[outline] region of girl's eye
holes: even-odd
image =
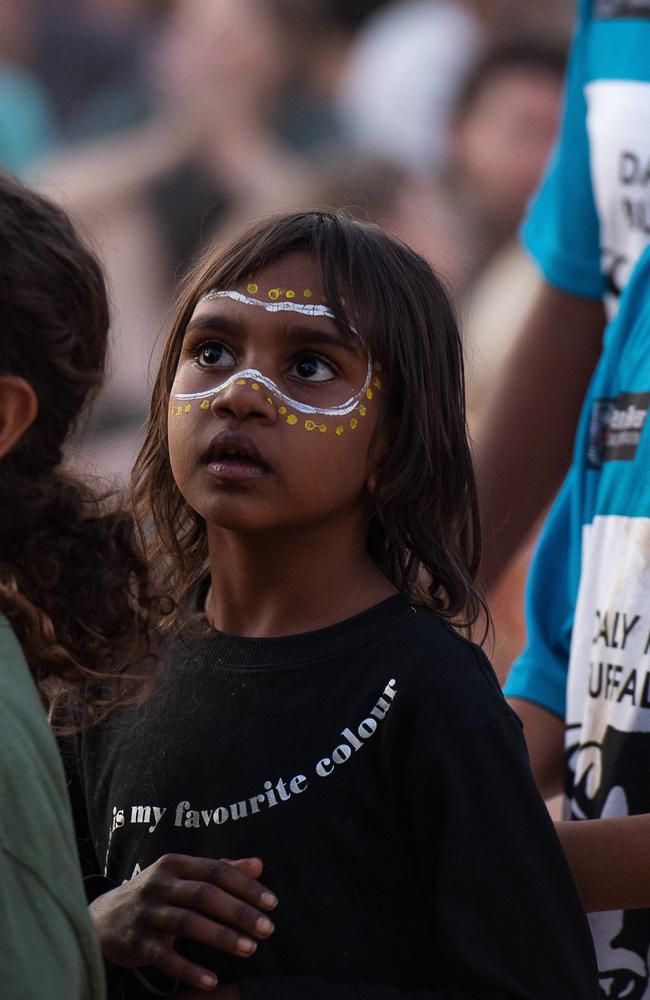
[[[332,366],[324,361],[316,357],[306,357],[296,362],[293,367],[295,374],[302,379],[317,382],[321,382],[331,380],[336,376]]]
[[[195,351],[195,356],[199,364],[206,367],[228,367],[234,364],[235,360],[232,354],[222,343],[210,341],[206,343],[200,344]]]

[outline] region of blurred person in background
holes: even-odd
[[[566,1],[520,3],[516,0],[403,0],[387,5],[362,27],[341,80],[339,98],[342,114],[360,150],[399,163],[410,171],[427,174],[433,169],[444,169],[448,159],[452,110],[464,79],[486,47],[538,31],[545,35],[562,37],[568,32]]]
[[[471,244],[466,253],[466,267],[459,290],[464,317],[469,419],[474,433],[478,429],[493,386],[538,285],[537,269],[520,245],[517,231],[527,204],[540,179],[553,142],[560,116],[565,66],[565,48],[547,41],[522,40],[489,48],[466,77],[453,110],[449,163],[445,178],[445,191],[456,213],[464,220]]]
[[[148,111],[141,98],[143,65],[157,27],[168,5],[167,0],[28,0],[26,5],[33,13],[34,67],[51,100],[62,142],[73,142],[96,137],[109,131],[141,122]]]
[[[543,40],[518,40],[489,47],[464,79],[452,111],[450,142],[447,172],[449,186],[455,194],[458,209],[469,215],[475,235],[475,272],[515,237],[527,203],[539,181],[555,135],[560,113],[565,65],[564,48]]]
[[[54,111],[47,91],[34,71],[35,43],[35,26],[32,7],[29,0],[21,4],[14,0],[0,0],[0,164],[17,175],[25,172],[31,163],[54,148],[57,138]]]
[[[493,584],[527,527],[557,487],[573,445],[571,465],[547,519],[535,553],[527,593],[527,645],[510,672],[505,691],[523,722],[535,778],[545,797],[563,791],[565,818],[557,827],[587,908],[598,955],[602,997],[643,999],[650,995],[650,860],[648,856],[650,813],[647,776],[650,748],[648,629],[649,478],[648,413],[650,398],[650,6],[649,0],[581,0],[567,83],[565,112],[558,144],[524,228],[523,237],[544,279],[491,406],[479,455],[485,535],[485,578]]]

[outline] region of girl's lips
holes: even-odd
[[[224,456],[208,463],[207,468],[212,475],[219,479],[234,482],[239,482],[259,478],[268,474],[269,470],[266,466],[241,456],[230,457]]]
[[[263,477],[271,471],[256,446],[247,434],[240,431],[224,430],[213,439],[206,455],[207,470],[214,476],[222,481],[239,482]]]

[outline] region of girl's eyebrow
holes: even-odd
[[[184,336],[199,331],[214,331],[242,335],[244,327],[241,322],[232,318],[216,313],[211,313],[192,318],[186,327]]]
[[[363,354],[362,345],[358,337],[347,338],[342,335],[316,328],[292,326],[285,331],[287,338],[293,340],[297,345],[302,344],[308,345],[315,344],[322,344],[341,348],[357,356]]]
[[[283,331],[284,336],[298,345],[324,345],[341,348],[356,356],[362,356],[365,350],[357,335],[348,338],[340,334],[306,324],[298,326],[286,326]],[[245,331],[245,323],[239,320],[216,313],[208,313],[191,319],[185,331],[185,336],[198,332],[217,332],[242,336]]]

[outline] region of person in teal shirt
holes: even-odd
[[[523,238],[543,277],[541,296],[509,365],[479,458],[483,471],[488,551],[485,576],[492,581],[522,523],[535,511],[535,493],[551,487],[572,439],[569,416],[581,405],[571,466],[540,535],[528,582],[526,602],[527,644],[511,670],[504,692],[522,719],[537,785],[546,797],[564,791],[564,820],[557,827],[588,913],[598,959],[602,997],[644,1000],[650,996],[650,803],[647,776],[650,747],[650,578],[650,499],[648,410],[650,406],[650,0],[580,0],[567,84],[564,119],[557,146],[523,229]],[[488,521],[507,526],[505,534],[489,532]]]

